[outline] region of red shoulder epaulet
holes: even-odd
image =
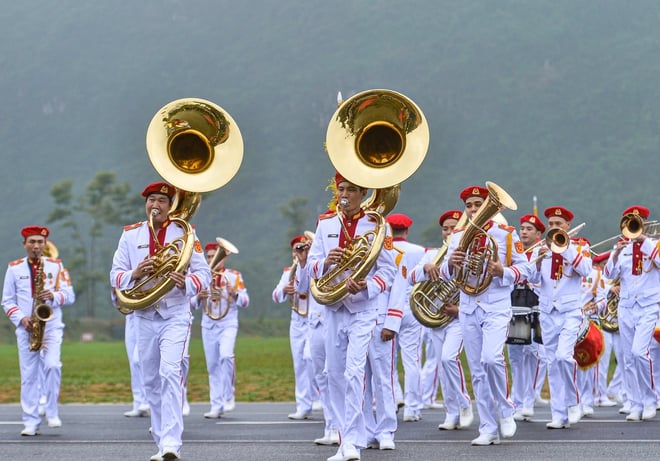
[[[129,225],[123,227],[124,231],[127,231],[141,227],[142,223],[143,222],[139,222]]]
[[[331,212],[329,213],[327,212],[320,215],[319,214],[318,220],[322,220],[330,218],[336,216],[336,214],[335,212]]]
[[[578,245],[580,246],[589,245],[590,245],[590,243],[588,239],[584,237],[571,237],[571,241],[572,241]]]
[[[59,264],[61,263],[61,259],[51,258],[46,258],[47,261]]]
[[[462,231],[466,229],[466,226],[462,226],[464,227],[455,227],[452,232],[452,233],[456,233]]]
[[[236,275],[240,275],[240,272],[238,270],[232,269],[228,269],[226,270]]]
[[[284,267],[283,270],[283,271],[287,271],[291,269],[291,266],[286,266],[288,267]]]
[[[25,260],[25,258],[22,258],[18,259],[9,263],[9,266],[14,266],[21,263]]]
[[[510,226],[506,224],[503,223],[498,225],[499,228],[507,231],[510,233],[514,231],[516,229],[512,226]]]

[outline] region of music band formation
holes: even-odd
[[[428,127],[420,108],[404,96],[388,90],[368,90],[340,103],[327,130],[326,148],[336,172],[329,186],[334,194],[326,212],[317,218],[315,231],[304,231],[290,240],[293,264],[285,269],[271,296],[274,302],[291,305],[290,340],[295,378],[295,410],[287,418],[303,421],[322,408],[325,428],[314,444],[339,446],[329,461],[359,460],[362,449],[394,450],[400,407],[404,424],[421,420],[426,409],[443,408],[446,414],[439,431],[471,429],[476,408],[479,424],[471,445],[488,446],[515,435],[518,424],[533,417],[535,405],[550,404],[551,416],[547,429],[566,429],[594,413],[594,407],[619,405],[626,421],[653,420],[660,400],[655,388],[654,361],[660,360],[660,334],[655,335],[660,311],[660,242],[648,208],[634,204],[621,212],[620,234],[591,246],[571,210],[559,205],[546,208],[542,215],[522,214],[518,227],[510,226],[500,212],[518,209],[515,200],[493,182],[467,187],[458,193],[457,206],[438,217],[444,241],[440,248],[425,248],[407,240],[413,220],[403,213],[393,213],[402,184],[421,165],[428,146]],[[203,247],[189,221],[201,202],[201,193],[221,187],[238,171],[242,156],[242,140],[235,122],[219,106],[204,100],[184,99],[168,104],[157,113],[147,131],[147,149],[152,162],[165,181],[150,183],[144,190],[146,220],[124,227],[109,274],[113,302],[126,317],[126,348],[130,366],[133,407],[125,416],[151,416],[150,431],[159,451],[150,460],[180,459],[185,415],[189,414],[186,386],[193,312],[202,311],[202,337],[209,378],[210,409],[202,416],[212,420],[235,408],[234,349],[238,328],[238,310],[250,304],[242,273],[226,267],[226,258],[239,250],[221,236]],[[26,256],[9,263],[4,282],[2,306],[16,328],[20,367],[24,436],[38,435],[43,414],[49,427],[62,427],[57,408],[61,377],[62,307],[76,301],[71,281],[43,226],[28,226],[21,230]],[[608,383],[609,359],[614,351],[615,373]],[[399,356],[403,366],[403,387],[396,370]],[[540,396],[547,377],[549,403]],[[465,384],[469,372],[472,396]],[[443,402],[434,400],[441,389]],[[464,351],[468,370],[460,359]]]

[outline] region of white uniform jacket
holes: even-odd
[[[642,254],[641,262],[642,266],[640,275],[633,275],[633,249],[631,243],[621,250],[615,266],[613,257],[611,254],[604,269],[605,276],[613,280],[619,276],[621,281],[619,299],[619,305],[625,307],[631,307],[636,301],[641,307],[645,307],[660,302],[660,240],[646,238],[643,242],[640,249]]]
[[[529,281],[539,285],[539,311],[549,313],[554,307],[560,312],[567,312],[576,309],[583,309],[581,283],[583,277],[588,277],[592,269],[592,262],[587,242],[579,239],[570,241],[568,248],[561,254],[563,261],[560,270],[561,274],[556,280],[552,278],[551,273],[553,256],[547,256],[542,259],[540,270],[536,270],[536,264],[532,265],[534,269]]]
[[[138,263],[149,256],[149,243],[152,236],[147,221],[125,226],[114,255],[110,275],[113,302],[116,302],[114,289],[125,290],[133,287],[136,281],[131,280],[131,273],[137,267]],[[199,293],[202,289],[210,284],[211,278],[211,271],[203,255],[202,247],[193,230],[193,236],[195,240],[194,247],[186,275],[185,289],[181,289],[174,287],[153,306],[135,311],[136,316],[153,319],[157,311],[163,319],[167,319],[179,313],[181,305],[185,305],[189,310],[189,298]],[[180,226],[170,223],[166,228],[165,243],[171,242],[175,239],[183,237],[183,230]]]
[[[400,240],[394,239],[395,255],[395,263],[397,266],[397,271],[393,280],[388,301],[387,315],[384,327],[395,332],[399,332],[403,316],[405,311],[410,311],[409,297],[412,290],[412,286],[408,281],[408,272],[417,265],[424,255],[425,251],[424,247],[404,240]]]
[[[532,269],[527,259],[515,228],[502,224],[498,225],[491,221],[484,226],[489,235],[493,237],[497,245],[498,260],[504,265],[504,274],[500,277],[493,277],[489,286],[481,295],[471,296],[461,292],[459,310],[467,314],[474,312],[477,307],[481,307],[486,312],[506,310],[511,308],[511,292],[514,285],[529,277]],[[448,281],[455,278],[456,270],[449,271],[449,261],[452,254],[457,248],[462,238],[465,228],[454,230],[446,255],[441,266],[441,277]]]
[[[9,262],[4,281],[2,303],[3,309],[12,323],[18,328],[23,317],[32,317],[33,300],[31,270],[26,257]],[[53,308],[53,318],[46,323],[46,328],[54,328],[63,327],[61,307],[75,302],[75,294],[67,270],[63,268],[61,260],[44,257],[43,263],[44,281],[44,289],[51,291],[54,297],[52,301],[47,303]]]
[[[337,311],[343,304],[349,312],[354,313],[369,310],[376,309],[378,303],[376,297],[385,294],[393,279],[396,269],[393,252],[389,251],[380,251],[376,262],[365,278],[367,284],[367,288],[354,295],[350,294],[338,303],[327,305],[326,308]],[[343,231],[337,214],[320,219],[310,251],[308,255],[306,266],[299,271],[294,286],[300,294],[309,290],[311,279],[317,279],[324,275],[323,268],[326,257],[330,250],[339,246],[340,235]],[[356,225],[355,238],[375,229],[376,223],[366,215],[357,220]],[[392,240],[390,228],[386,223],[386,240],[385,247],[391,247]]]
[[[272,300],[276,303],[280,304],[289,301],[290,296],[284,292],[284,288],[289,284],[291,276],[291,267],[285,267],[281,278],[272,293]],[[299,293],[297,297],[298,308],[299,312],[305,312],[309,313],[309,308],[310,306],[308,293]],[[307,316],[301,315],[292,309],[291,310],[291,320],[298,320]]]

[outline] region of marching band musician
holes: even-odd
[[[485,269],[493,280],[481,294],[475,296],[460,292],[459,318],[472,378],[474,394],[480,419],[479,436],[471,441],[472,445],[484,446],[500,443],[500,435],[504,438],[514,437],[516,430],[516,423],[513,417],[515,407],[509,396],[508,388],[507,367],[504,355],[504,346],[512,313],[510,295],[513,285],[527,278],[530,268],[515,228],[502,224],[498,225],[491,218],[482,229],[497,242],[498,261],[491,259]],[[441,276],[451,281],[466,259],[466,252],[456,250],[465,229],[455,229],[444,261],[441,267]],[[469,186],[460,193],[460,198],[464,201],[466,214],[470,220],[484,203],[489,193],[488,189],[478,186]]]
[[[439,363],[440,372],[439,374],[446,411],[445,421],[438,426],[438,430],[452,430],[461,428],[466,429],[473,423],[473,411],[470,397],[467,391],[465,376],[460,359],[460,355],[463,349],[463,338],[458,317],[458,306],[448,302],[443,308],[443,313],[454,319],[442,327],[428,329],[435,355]],[[433,249],[426,252],[420,261],[408,274],[408,281],[411,286],[426,280],[437,281],[441,278],[439,268],[433,262],[439,250]],[[453,231],[463,213],[459,210],[448,210],[440,216],[438,222],[442,229],[442,237],[445,242]]]
[[[425,251],[423,247],[407,240],[408,233],[413,221],[410,217],[402,213],[392,213],[385,218],[392,228],[393,240],[396,249],[402,253],[395,254],[395,260],[401,260],[405,254],[405,264],[399,262],[397,275],[401,276],[402,284],[405,288],[403,296],[394,307],[388,310],[388,319],[392,318],[394,322],[391,326],[387,321],[385,327],[396,333],[396,348],[401,351],[401,357],[404,370],[404,410],[403,421],[408,422],[421,420],[422,401],[421,386],[422,325],[415,318],[410,309],[409,298],[411,287],[407,282],[407,270],[415,266],[423,256]],[[393,378],[398,381],[398,375]],[[389,315],[393,312],[394,316]]]
[[[576,379],[577,364],[573,356],[582,320],[582,311],[580,287],[581,277],[589,275],[591,268],[590,252],[587,244],[580,239],[570,239],[564,253],[552,253],[545,244],[539,249],[536,264],[536,269],[529,281],[540,285],[539,304],[543,343],[548,361],[548,372],[552,420],[545,426],[550,429],[568,428],[579,421],[582,416]],[[569,209],[559,206],[546,208],[544,214],[548,221],[548,230],[557,229],[568,231],[574,216]]]
[[[642,232],[639,236],[631,240],[621,239],[615,244],[604,270],[605,275],[611,279],[619,277],[620,285],[618,311],[619,327],[624,354],[624,379],[630,393],[628,397],[631,403],[630,413],[626,417],[627,421],[649,420],[656,416],[656,397],[649,354],[649,348],[660,309],[660,244],[657,239],[650,238]],[[635,204],[623,211],[622,216],[635,215],[642,219],[647,219],[650,213],[649,209]]]
[[[26,226],[21,231],[26,256],[9,263],[5,275],[3,288],[2,305],[7,317],[16,327],[16,332],[21,382],[21,405],[23,413],[22,419],[24,427],[20,435],[33,436],[38,434],[41,421],[38,409],[41,392],[46,395],[45,413],[49,427],[57,428],[62,426],[58,411],[58,403],[61,380],[61,347],[63,336],[62,307],[71,304],[75,301],[75,295],[68,273],[59,259],[47,258],[42,255],[50,232],[48,228],[39,226]],[[34,306],[46,303],[51,309],[50,319],[41,328],[40,338],[32,341],[34,322],[39,318],[33,315]],[[39,390],[40,374],[43,370],[43,389]],[[41,290],[38,294],[34,290],[40,286]]]
[[[533,341],[531,343],[522,345],[514,344],[508,344],[508,355],[511,368],[512,382],[511,396],[516,408],[514,415],[516,421],[526,421],[534,415],[534,404],[545,379],[547,367],[543,346]],[[545,225],[539,217],[533,214],[528,214],[520,217],[519,236],[528,260],[533,260],[537,250],[528,251],[541,239],[545,229]],[[530,308],[538,306],[538,295],[526,280],[515,286],[511,294],[513,306],[520,306]]]
[[[582,277],[581,283],[583,314],[584,318],[595,322],[599,322],[598,313],[605,308],[607,292],[605,282],[600,265],[605,265],[602,259],[597,261],[594,256],[592,259],[592,269],[590,273],[587,277]],[[602,356],[594,357],[595,363],[587,368],[578,367],[577,374],[577,380],[580,397],[580,402],[582,415],[586,417],[593,415],[595,403],[595,387],[598,380],[599,370],[599,366],[604,356],[604,347]],[[604,340],[604,335],[600,332]]]
[[[326,306],[327,331],[326,344],[326,356],[329,398],[330,404],[335,406],[334,412],[340,432],[341,444],[336,454],[327,460],[332,461],[360,460],[360,450],[368,445],[364,417],[364,385],[367,350],[372,337],[377,318],[377,307],[393,278],[396,270],[392,254],[388,251],[380,251],[376,261],[366,278],[357,281],[347,278],[344,282],[349,295],[337,302]],[[337,172],[334,181],[337,191],[337,203],[342,204],[338,213],[322,215],[318,223],[313,243],[306,264],[300,267],[300,277],[295,283],[297,292],[305,292],[310,288],[311,278],[317,279],[341,262],[346,244],[352,239],[374,230],[377,225],[365,215],[361,202],[368,190],[350,182]],[[384,248],[393,248],[388,228]]]
[[[186,275],[173,271],[168,274],[175,286],[154,305],[134,311],[134,315],[138,318],[138,354],[141,365],[144,386],[151,412],[151,434],[158,447],[158,453],[151,457],[152,461],[179,459],[182,444],[183,422],[183,359],[190,336],[191,313],[188,299],[210,283],[211,274],[208,265],[203,258],[201,244],[194,234],[194,246]],[[110,284],[113,289],[124,290],[133,286],[138,280],[151,275],[156,268],[154,255],[158,248],[183,236],[185,229],[170,222],[169,215],[177,189],[166,182],[155,182],[146,186],[142,193],[145,198],[146,215],[152,218],[153,230],[148,221],[125,226],[114,255],[110,276]],[[113,301],[117,297],[113,291]]]
[[[296,411],[288,415],[289,419],[299,420],[308,419],[312,411],[312,403],[316,392],[312,367],[309,339],[308,314],[308,299],[307,294],[297,294],[293,286],[292,271],[295,270],[291,267],[286,267],[283,272],[281,278],[272,293],[272,298],[275,303],[281,303],[289,301],[292,305],[289,333],[295,380],[295,391]],[[304,235],[299,235],[290,240],[294,261],[299,261],[306,258],[310,243]]]
[[[250,299],[240,271],[225,267],[227,255],[211,269],[213,278],[209,288],[205,288],[195,297],[191,299],[191,306],[196,308],[206,303],[213,307],[208,307],[211,314],[220,318],[211,318],[207,313],[203,314],[201,324],[203,345],[207,370],[209,377],[209,391],[211,407],[209,412],[204,413],[204,417],[208,419],[216,419],[222,417],[225,411],[229,412],[235,409],[235,358],[234,351],[239,323],[238,318],[238,309],[248,307]],[[210,242],[205,245],[205,250],[207,265],[212,263],[219,248],[219,242]],[[216,308],[223,311],[215,313]],[[219,303],[216,307],[213,302]]]
[[[614,338],[615,334],[602,328],[604,343],[603,354],[600,360],[595,364],[596,370],[594,388],[594,403],[596,407],[609,407],[616,406],[616,402],[612,400],[608,397],[608,376],[610,359],[612,354]],[[604,300],[598,305],[598,312],[602,312],[607,309],[607,298],[612,284],[610,280],[606,278],[603,272],[604,267],[609,257],[609,252],[592,256],[592,261],[594,269],[598,271],[599,277],[599,289],[601,293],[600,297]]]

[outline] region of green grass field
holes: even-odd
[[[90,403],[131,402],[130,377],[124,342],[70,342],[65,340],[62,349],[63,372],[60,403]],[[236,345],[236,401],[294,401],[294,388],[291,354],[288,337],[243,337],[239,336]],[[18,357],[15,344],[0,344],[0,367],[3,371],[3,384],[0,388],[0,403],[18,403],[20,387]],[[208,379],[201,340],[193,338],[190,347],[191,360],[188,384],[189,400],[193,402],[208,402]]]

